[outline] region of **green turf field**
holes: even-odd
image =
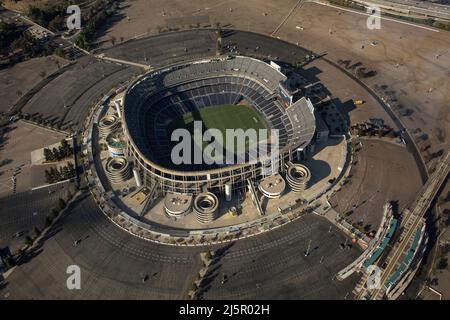
[[[257,130],[262,129],[270,129],[265,119],[258,113],[256,109],[250,106],[242,105],[219,105],[200,109],[198,112],[185,114],[181,117],[172,121],[168,127],[169,136],[176,128],[187,128],[192,134],[194,121],[202,121],[203,131],[214,128],[220,130],[224,138],[224,143],[226,146],[226,129],[241,129],[245,131],[252,128]],[[253,143],[246,142],[246,147]],[[268,136],[270,136],[270,131],[268,131]],[[259,137],[260,141],[263,137]]]

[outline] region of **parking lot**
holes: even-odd
[[[66,182],[49,187],[33,191],[27,191],[1,198],[0,199],[0,248],[9,247],[11,253],[15,253],[19,249],[25,245],[25,237],[29,235],[34,238],[35,234],[34,229],[36,226],[41,231],[44,229],[46,216],[51,213],[51,209],[57,207],[59,198],[65,198],[67,194],[69,183]]]
[[[61,141],[66,135],[21,121],[17,121],[2,128],[5,132],[2,137],[0,144],[1,156],[0,160],[6,161],[0,168],[0,198],[13,194],[15,192],[23,192],[28,191],[32,188],[45,184],[44,170],[38,166],[31,166],[31,152],[33,151]],[[15,183],[11,180],[15,174]]]
[[[67,130],[76,128],[81,124],[93,102],[100,98],[114,87],[125,81],[129,80],[135,75],[142,71],[138,68],[119,65],[111,63],[100,62],[90,57],[84,57],[76,64],[72,66],[59,76],[51,81],[42,89],[32,97],[22,109],[22,113],[41,115],[44,119],[62,123],[62,129]]]
[[[336,280],[335,275],[342,268],[349,264],[361,253],[357,246],[350,249],[342,249],[341,244],[346,242],[345,237],[339,230],[332,226],[324,219],[311,214],[304,216],[297,221],[275,231],[232,244],[222,259],[210,267],[210,274],[206,279],[205,292],[202,296],[206,299],[336,299],[352,298],[351,292],[358,277],[352,277],[343,281]],[[225,276],[225,283],[221,283]]]
[[[28,262],[18,267],[7,280],[8,284],[0,292],[2,298],[15,299],[68,299],[72,298],[89,299],[184,299],[201,266],[199,253],[205,251],[206,247],[182,248],[155,244],[141,240],[119,229],[103,216],[90,195],[78,202],[71,212],[58,221],[43,244]],[[225,272],[230,278],[225,287],[215,280],[205,294],[205,298],[235,299],[240,298],[318,298],[343,299],[355,284],[356,279],[340,282],[333,279],[336,272],[355,258],[361,251],[357,248],[341,250],[339,244],[345,241],[344,235],[322,218],[311,215],[269,233],[230,244],[211,247],[221,253],[222,257],[217,265],[217,273]],[[82,278],[82,290],[69,291],[66,286],[66,267],[73,264],[80,266]],[[303,254],[310,239],[310,254],[307,258]],[[148,281],[142,282],[143,275],[148,275]]]
[[[398,209],[406,208],[415,199],[422,184],[416,164],[412,156],[405,147],[391,142],[371,139],[361,139],[362,149],[355,154],[354,161],[350,174],[349,182],[343,186],[341,191],[337,192],[330,200],[331,205],[350,222],[354,224],[362,223],[362,227],[368,226],[366,231],[377,230],[381,221],[384,204],[390,201],[395,201],[398,205]]]

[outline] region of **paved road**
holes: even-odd
[[[356,0],[356,2],[360,2],[366,4],[378,5],[384,8],[393,8],[398,9],[403,11],[400,12],[407,12],[409,11],[412,16],[417,15],[421,15],[431,17],[435,17],[447,20],[450,20],[450,6],[441,5],[435,4],[425,1],[392,0],[388,1],[380,0],[372,0],[368,1],[362,0]]]
[[[144,241],[132,236],[113,225],[99,210],[92,197],[88,196],[79,202],[71,212],[62,217],[51,231],[52,235],[37,252],[34,258],[17,268],[8,279],[8,284],[0,293],[1,298],[15,299],[30,298],[36,299],[63,298],[94,299],[98,298],[113,299],[184,299],[188,289],[201,266],[199,254],[205,248],[182,248],[160,245]],[[230,290],[225,292],[214,284],[205,297],[239,298],[243,296],[250,298],[275,298],[279,297],[300,298],[342,298],[356,284],[353,279],[346,282],[337,282],[332,280],[332,275],[345,265],[349,263],[361,252],[357,249],[345,250],[338,249],[338,244],[344,240],[344,236],[334,229],[328,234],[329,224],[321,218],[312,215],[267,234],[237,242],[228,249],[220,263],[226,272],[243,271],[229,282]],[[66,289],[66,267],[72,264],[80,265],[82,275],[82,290],[74,292]],[[301,253],[308,238],[312,238],[311,254],[307,259]],[[141,280],[141,274],[149,274],[149,280],[143,284]],[[260,283],[266,283],[266,287],[258,291],[253,290]],[[83,239],[79,245],[73,247],[73,241]],[[317,264],[322,255],[326,255],[322,264]],[[218,249],[225,246],[217,246],[212,249]]]

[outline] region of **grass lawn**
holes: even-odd
[[[221,131],[224,138],[224,143],[226,146],[226,129],[241,129],[245,131],[249,129],[268,129],[268,139],[270,135],[269,127],[266,121],[258,112],[254,107],[243,105],[221,105],[211,107],[203,108],[196,112],[192,113],[188,113],[179,118],[174,120],[169,124],[168,129],[169,136],[175,129],[182,128],[188,129],[192,135],[193,129],[194,121],[202,121],[203,132],[208,129],[218,129]],[[257,141],[246,141],[246,149]],[[259,137],[260,141],[266,137]],[[209,143],[204,142],[204,146]]]

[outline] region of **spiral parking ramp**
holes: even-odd
[[[98,125],[99,129],[99,131],[102,137],[107,137],[110,133],[119,128],[120,124],[119,120],[116,116],[112,115],[107,115],[100,120]]]
[[[308,188],[308,182],[310,181],[311,175],[310,170],[306,166],[299,164],[291,164],[288,168],[286,174],[286,179],[288,184],[290,188],[293,192],[302,192]]]
[[[109,160],[106,164],[106,166],[105,170],[110,182],[115,184],[123,182],[130,178],[131,174],[131,172],[129,164],[126,158],[122,157],[114,157]]]
[[[207,193],[202,193],[198,195],[194,200],[194,211],[196,215],[197,221],[202,224],[211,223],[216,219],[218,210],[219,202],[217,196],[209,192],[205,192]]]

